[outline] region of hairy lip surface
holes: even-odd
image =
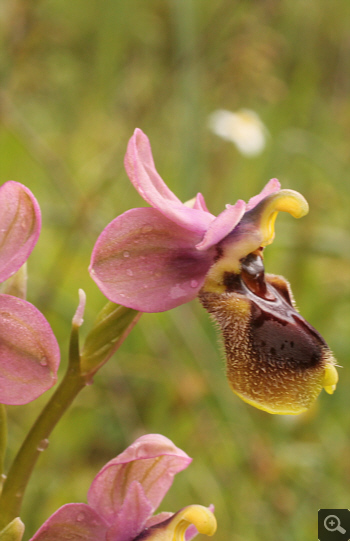
[[[202,290],[199,296],[200,300],[219,326],[223,337],[226,356],[227,376],[232,390],[248,403],[271,413],[296,414],[306,410],[322,390],[327,366],[334,363],[333,356],[323,338],[296,310],[289,285],[281,276],[265,275],[261,255],[251,253],[242,263],[241,273],[225,273],[224,278],[225,292],[219,293]]]

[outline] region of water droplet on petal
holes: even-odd
[[[46,356],[42,356],[40,361],[40,365],[44,367],[48,365],[48,361]]]
[[[131,255],[130,254],[129,251],[124,251],[123,254],[124,257],[127,258]]]
[[[133,276],[133,271],[131,269],[127,269],[127,271],[126,271],[128,276]]]
[[[77,521],[79,522],[83,521],[85,517],[84,512],[83,514],[82,512],[78,514],[76,518]]]
[[[192,288],[196,288],[198,285],[198,281],[194,279],[192,281],[191,279],[190,285]]]
[[[184,290],[180,284],[177,284],[171,288],[170,291],[170,296],[173,300],[174,299],[180,298],[186,295],[186,291]]]

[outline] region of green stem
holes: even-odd
[[[87,336],[82,354],[80,354],[79,341],[79,327],[82,322],[82,316],[85,300],[81,298],[78,310],[73,319],[73,323],[69,351],[69,364],[68,369],[61,383],[29,432],[12,465],[3,486],[3,490],[0,496],[0,531],[19,515],[25,490],[34,467],[40,454],[46,447],[48,443],[47,439],[58,422],[78,394],[92,378],[95,373],[111,356],[120,346],[140,317],[142,313],[109,302],[101,312],[92,330]]]
[[[68,369],[61,383],[29,432],[10,469],[4,484],[2,493],[0,497],[0,531],[15,518],[19,516],[24,493],[30,477],[38,458],[47,445],[47,439],[58,422],[78,394],[86,386],[86,379],[81,375],[79,367],[78,328],[73,327],[70,346],[70,359]]]

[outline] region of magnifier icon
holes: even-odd
[[[329,515],[325,518],[324,523],[324,525],[327,530],[331,532],[338,531],[343,534],[345,534],[346,530],[341,526],[340,519],[335,515]]]

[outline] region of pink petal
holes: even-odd
[[[193,207],[194,209],[198,209],[202,210],[206,212],[209,212],[206,205],[204,197],[201,193],[198,193],[195,199],[195,201]]]
[[[143,489],[141,485],[138,481],[133,481],[129,487],[121,508],[115,520],[114,520],[107,533],[106,541],[132,541],[143,529],[149,516],[152,514],[153,507],[146,497]]]
[[[251,198],[248,203],[247,206],[246,210],[247,212],[252,209],[256,206],[266,197],[271,194],[279,191],[281,187],[280,182],[275,178],[274,178],[270,180],[259,194]]]
[[[200,234],[204,234],[214,217],[199,204],[200,208],[189,208],[180,201],[166,185],[158,173],[155,168],[150,145],[148,138],[140,129],[136,129],[129,142],[124,162],[127,173],[131,181],[143,199],[159,211],[170,220],[188,230]]]
[[[106,541],[106,536],[107,526],[103,519],[92,509],[87,504],[73,503],[64,506],[57,510],[41,527],[30,541]]]
[[[245,202],[239,199],[235,205],[228,205],[226,209],[211,223],[202,241],[196,246],[197,250],[202,251],[207,250],[217,244],[231,232],[242,218],[245,212],[246,206]]]
[[[149,434],[139,438],[122,453],[105,465],[93,481],[88,494],[89,505],[94,508],[109,524],[122,507],[123,503],[127,496],[130,485],[136,480],[142,485],[143,492],[155,511],[173,482],[174,475],[187,467],[191,461],[190,457],[180,449],[175,446],[168,438],[155,434]]]
[[[200,236],[181,227],[172,222],[155,209],[149,208],[129,210],[111,222],[100,235],[93,250],[90,268],[91,276],[108,299],[116,303],[145,312],[158,312],[170,309],[195,298],[215,257],[215,248],[200,253],[194,248],[201,240]]]
[[[38,239],[41,226],[41,217],[40,208],[36,200],[30,190],[20,183],[12,181],[8,181],[0,187],[0,282],[4,281],[17,271],[26,261],[34,247]]]
[[[31,304],[21,299],[3,294],[0,297],[0,402],[6,404],[12,404],[16,405],[28,403],[36,398],[51,387],[56,381],[56,376],[60,358],[58,344],[49,324],[42,314]]]
[[[175,513],[167,512],[162,512],[158,514],[151,516],[147,521],[145,525],[145,528],[149,528],[167,520],[172,517]]]

